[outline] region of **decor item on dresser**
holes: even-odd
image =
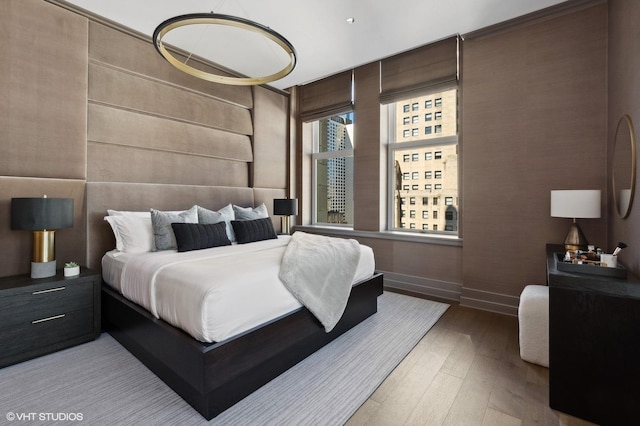
[[[31,265],[31,278],[43,278],[56,276],[55,243],[54,239],[56,230],[72,227],[74,204],[72,198],[49,198],[45,195],[38,198],[11,198],[11,230],[28,230],[33,231],[33,259]]]
[[[201,79],[221,84],[246,86],[265,84],[283,78],[292,72],[296,64],[296,53],[292,44],[284,37],[270,28],[243,18],[228,15],[209,13],[193,13],[174,17],[166,20],[157,27],[153,34],[153,42],[158,53],[172,65],[181,71]],[[164,37],[177,28],[190,26],[202,26],[205,32],[208,25],[214,34],[218,34],[219,41],[226,37],[233,38],[236,42],[246,40],[255,40],[255,34],[262,44],[259,49],[269,51],[278,63],[282,62],[284,65],[276,72],[262,76],[244,77],[221,75],[205,71],[187,64],[193,53],[190,53],[184,62],[180,60],[170,52],[163,42]],[[227,59],[236,52],[223,52],[230,49],[231,43],[202,43],[197,47],[199,56],[209,58],[217,53],[226,53]],[[212,59],[212,62],[222,65],[226,65],[219,59]],[[222,52],[214,50],[222,46],[226,47]],[[225,30],[226,27],[231,27],[232,31]],[[233,66],[226,66],[227,69],[233,69]],[[174,43],[179,39],[173,38]],[[265,50],[265,45],[270,48]],[[237,69],[233,71],[243,71]]]
[[[69,262],[65,263],[64,270],[64,275],[65,277],[69,277],[78,276],[80,273],[80,267],[77,263],[72,261],[73,262]]]
[[[573,222],[564,241],[565,250],[575,250],[586,249],[588,245],[588,241],[576,221],[577,218],[600,218],[601,214],[601,190],[551,190],[550,214],[552,217],[571,218]]]
[[[282,233],[286,234],[290,234],[290,216],[294,216],[298,214],[298,199],[274,199],[273,203],[273,207],[274,215],[282,216],[281,223]]]

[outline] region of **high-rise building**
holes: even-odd
[[[406,142],[414,142],[406,148],[394,149],[395,172],[394,209],[394,227],[401,229],[412,229],[428,231],[457,231],[459,206],[458,187],[458,156],[457,133],[457,91],[456,88],[397,102],[395,110],[395,142],[399,145]],[[427,143],[415,145],[418,140]]]

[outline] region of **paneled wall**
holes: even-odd
[[[494,298],[499,303],[498,295],[518,296],[526,284],[546,283],[544,252],[546,242],[562,243],[571,219],[550,218],[550,191],[554,189],[600,189],[606,197],[607,51],[607,7],[601,4],[559,16],[496,32],[479,33],[465,39],[463,54],[463,113],[462,128],[464,212],[463,279],[462,302],[473,305],[483,298]],[[582,228],[592,244],[606,246],[607,207],[603,200],[601,220],[580,220]]]
[[[87,225],[107,228],[106,222],[86,217],[88,209],[98,216],[101,212],[87,206],[87,201],[102,202],[87,196],[87,185],[94,185],[105,193],[129,187],[118,183],[134,183],[155,185],[149,203],[157,199],[157,206],[191,207],[189,195],[206,204],[206,194],[231,194],[236,201],[251,204],[264,202],[271,210],[273,198],[286,195],[288,179],[288,94],[263,87],[226,86],[204,81],[178,71],[159,56],[148,38],[102,21],[53,0],[3,0],[0,4],[0,91],[3,95],[0,106],[0,210],[3,224],[0,228],[0,276],[28,272],[31,255],[31,237],[27,232],[9,230],[10,197],[46,195],[75,198],[75,227],[56,232],[58,262],[72,259],[99,269],[99,259],[87,259]],[[225,200],[211,199],[210,207],[220,206]],[[119,199],[138,196],[134,193],[123,192]],[[168,191],[158,190],[157,185],[167,185]],[[160,199],[177,193],[173,200]]]

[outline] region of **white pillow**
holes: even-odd
[[[150,211],[123,211],[108,209],[107,212],[109,216],[114,216],[129,215],[146,218],[146,217],[150,218]]]
[[[116,249],[122,252],[131,253],[139,253],[153,251],[155,250],[155,245],[150,213],[147,218],[141,215],[117,215],[105,216],[104,218],[110,225],[113,231],[116,241]]]
[[[267,208],[263,202],[260,206],[254,208],[248,207],[246,208],[235,205],[233,205],[233,209],[235,214],[235,220],[251,220],[269,217]]]

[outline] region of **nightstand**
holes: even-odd
[[[29,274],[5,277],[0,277],[0,368],[95,339],[100,332],[101,313],[100,308],[101,277],[99,272],[83,267],[79,276],[65,278],[61,269],[56,276],[46,278],[32,279]]]

